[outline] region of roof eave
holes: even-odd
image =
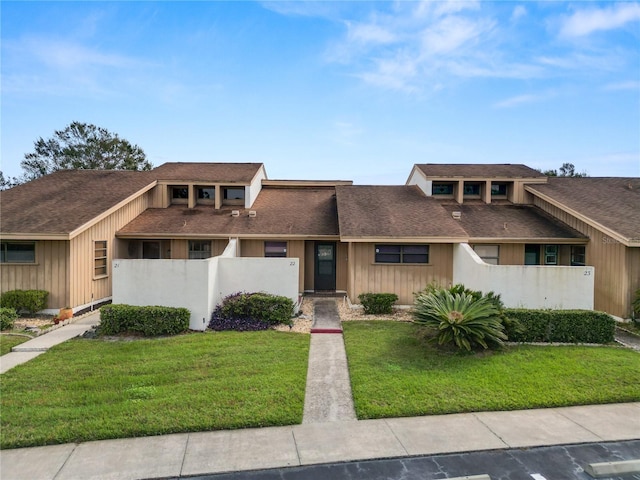
[[[534,195],[580,220],[585,223],[597,229],[626,246],[640,246],[640,239],[630,239],[616,232],[587,216],[571,208],[548,195],[538,191],[533,187],[525,186],[525,190]]]

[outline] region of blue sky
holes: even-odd
[[[169,161],[264,162],[270,179],[350,179],[359,184],[404,184],[414,163],[522,163],[540,169],[557,168],[566,161],[592,176],[640,176],[640,3],[636,2],[234,2],[1,2],[1,168],[5,175],[20,175],[20,162],[38,137],[46,138],[75,120],[100,125],[142,147],[154,166]]]

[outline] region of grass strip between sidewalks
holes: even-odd
[[[302,421],[309,343],[309,336],[271,331],[251,332],[194,333],[175,337],[126,341],[76,339],[57,346],[39,357],[0,376],[1,399],[0,420],[0,446],[6,448],[184,432],[296,424]]]
[[[12,348],[25,342],[32,339],[30,337],[19,335],[10,335],[2,334],[0,337],[0,356],[5,354],[10,353]]]
[[[385,321],[343,322],[345,342],[357,415],[360,419],[427,415],[479,411],[509,410],[640,401],[640,353],[616,347],[558,346],[512,346],[499,351],[468,354],[440,350],[420,339],[418,325]]]

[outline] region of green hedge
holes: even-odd
[[[398,299],[398,295],[391,293],[363,293],[358,296],[358,298],[363,306],[365,314],[389,314],[393,313],[393,305]]]
[[[510,341],[521,342],[548,342],[571,343],[608,343],[614,341],[615,321],[612,317],[602,312],[583,310],[539,310],[517,309],[505,309],[506,317],[517,320],[522,327],[522,331],[508,331],[507,333]]]
[[[14,323],[18,316],[15,309],[12,308],[0,307],[0,330],[8,330],[13,328]]]
[[[230,295],[223,300],[218,315],[219,317],[229,319],[250,319],[259,320],[270,325],[285,324],[290,324],[292,316],[294,315],[294,303],[289,297],[274,295],[262,292],[248,293],[241,292]]]
[[[47,307],[47,303],[49,292],[42,290],[14,290],[3,293],[0,297],[0,306],[2,307],[15,309],[19,313],[25,311],[29,313],[33,313],[43,310]]]
[[[113,335],[126,332],[141,333],[146,336],[173,335],[187,331],[189,327],[190,311],[185,308],[179,308],[156,306],[135,306],[119,304],[104,305],[100,310],[100,316],[101,320],[100,327],[102,334]]]

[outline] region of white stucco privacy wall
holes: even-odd
[[[453,270],[453,284],[462,283],[468,288],[485,292],[491,291],[500,294],[505,306],[512,308],[552,309],[585,309],[592,310],[594,305],[594,267],[499,265],[490,265],[485,263],[467,243],[454,245]]]
[[[204,330],[208,324],[213,309],[225,296],[238,291],[254,292],[261,291],[290,298],[295,304],[298,299],[298,281],[299,259],[293,258],[235,258],[236,242],[233,238],[221,256],[200,260],[113,260],[113,303],[141,306],[153,305],[188,308],[191,312],[190,329],[197,330]]]
[[[154,305],[172,307],[185,307],[191,311],[190,329],[200,330],[204,329],[203,323],[207,323],[211,313],[209,310],[212,282],[215,286],[218,257],[205,260],[179,260],[139,259],[113,260],[113,303],[140,306]]]

